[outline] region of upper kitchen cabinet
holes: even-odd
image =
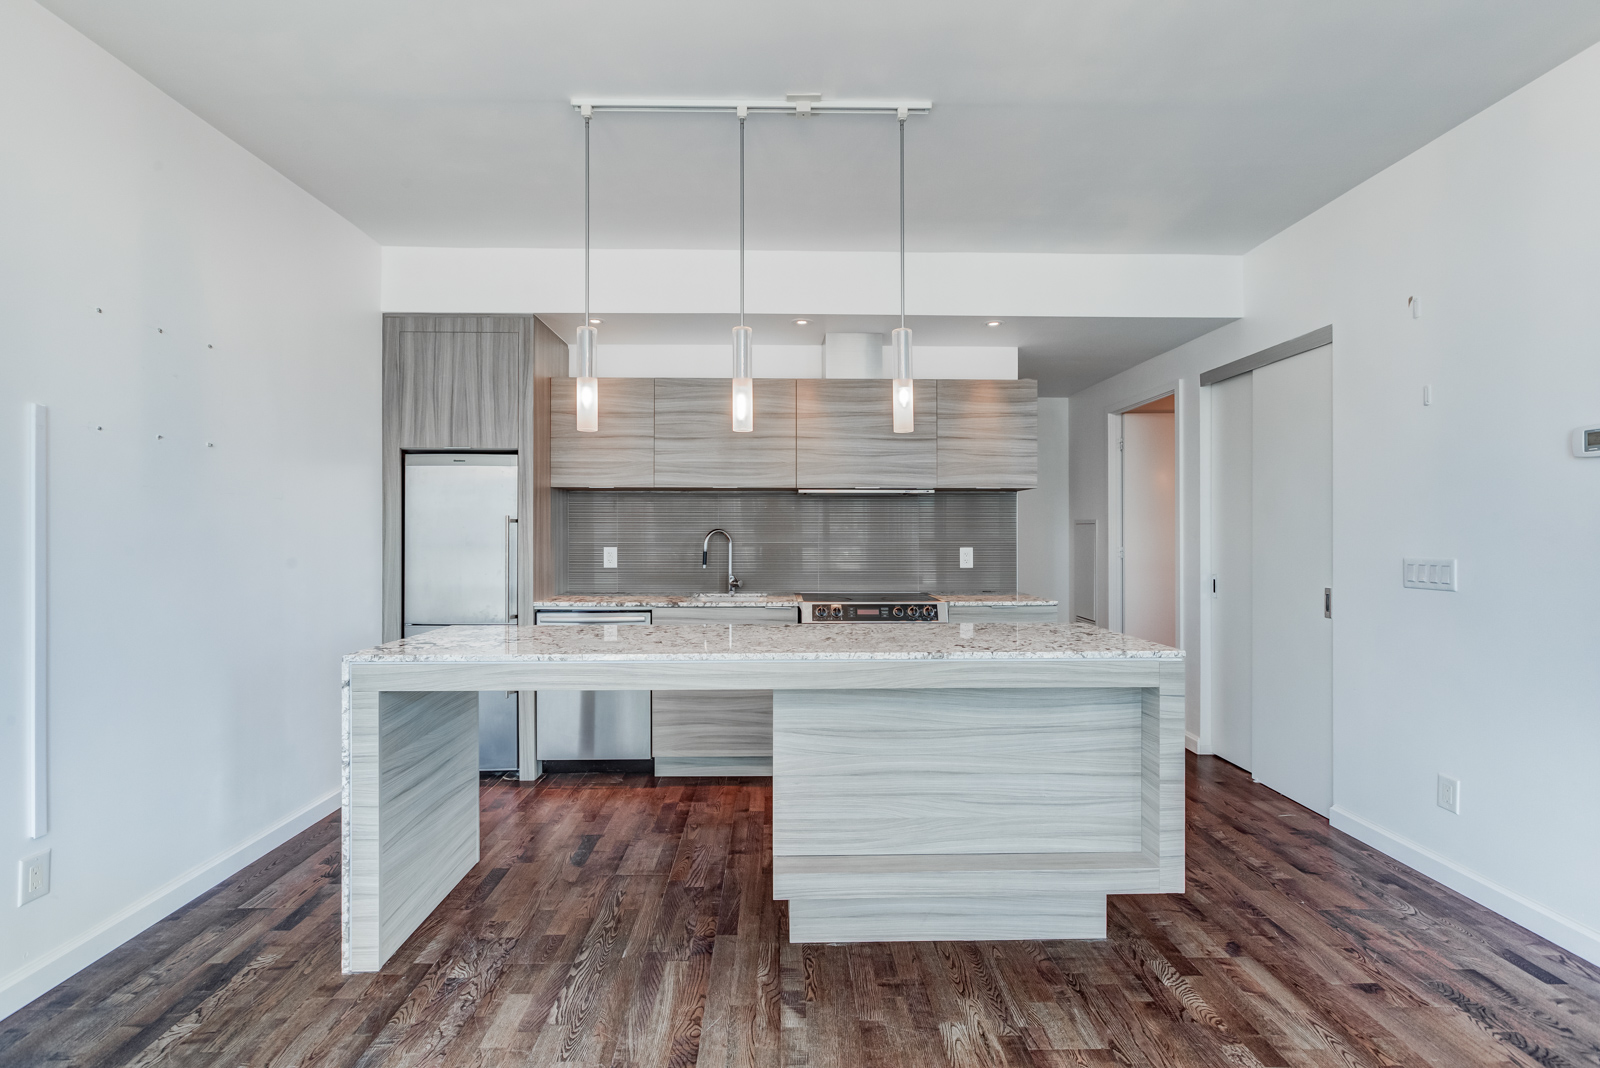
[[[796,484],[796,382],[791,379],[759,379],[754,382],[754,429],[748,433],[732,432],[730,379],[655,379],[654,472],[656,487],[689,488],[794,488]]]
[[[938,382],[937,488],[1026,489],[1037,486],[1037,383],[1031,380],[942,380]]]
[[[917,380],[914,387],[915,432],[907,434],[893,434],[890,381],[885,379],[800,379],[796,381],[796,484],[803,488],[933,488],[937,476],[938,382]]]
[[[655,380],[646,378],[598,379],[599,407],[598,431],[581,433],[576,430],[576,378],[561,378],[553,380],[551,399],[551,485],[555,488],[647,488],[655,485]]]
[[[403,449],[457,448],[513,450],[519,448],[527,362],[526,319],[508,317],[386,316],[386,409],[395,416],[394,444]]]

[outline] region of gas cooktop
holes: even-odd
[[[944,621],[945,606],[930,594],[919,593],[810,593],[801,595],[801,621],[814,623],[935,623]]]

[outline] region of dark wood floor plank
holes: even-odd
[[[1173,1068],[1372,1068],[1600,1065],[1600,970],[1347,836],[1218,759],[1189,757],[1188,893],[1112,898],[1105,942],[788,944],[786,905],[772,900],[771,791],[768,780],[658,780],[638,775],[560,775],[532,784],[487,777],[481,785],[481,860],[377,975],[338,974],[338,819],[325,819],[0,1024],[0,1065],[23,1066],[234,1065],[268,1068],[528,1065],[753,1068],[943,1068],[947,1066],[1169,1066]]]

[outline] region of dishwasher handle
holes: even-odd
[[[621,611],[549,610],[541,610],[535,613],[535,625],[609,625],[622,624],[649,625],[652,621],[652,614],[648,611],[625,612]]]

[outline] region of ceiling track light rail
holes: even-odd
[[[574,109],[586,117],[597,112],[737,113],[742,108],[747,114],[766,113],[797,115],[852,114],[927,115],[934,105],[928,100],[845,99],[832,100],[810,99],[779,100],[765,99],[736,100],[697,98],[643,98],[575,97],[570,100]]]

